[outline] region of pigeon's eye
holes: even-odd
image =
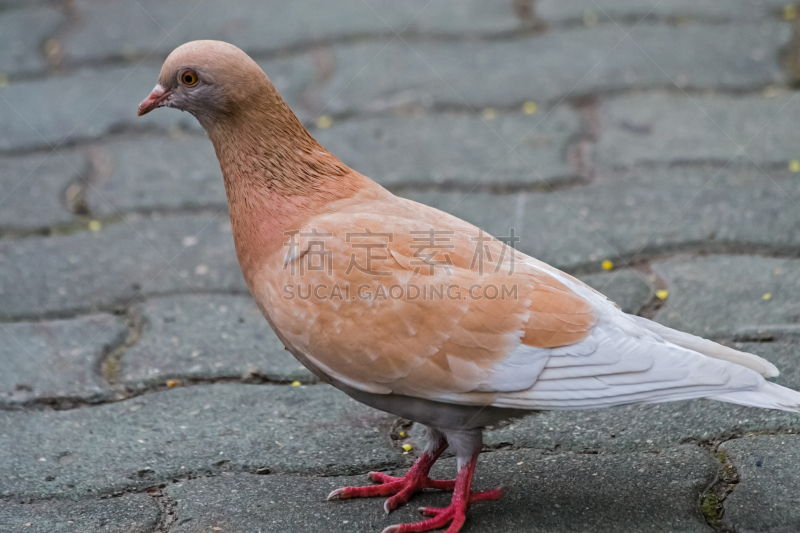
[[[199,78],[195,72],[191,70],[186,70],[181,73],[179,77],[182,83],[188,86],[192,86],[197,84]]]

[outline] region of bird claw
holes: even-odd
[[[327,497],[327,501],[348,499],[358,497],[382,496],[395,495],[407,489],[410,485],[415,484],[410,480],[417,480],[415,485],[419,485],[418,476],[411,474],[407,480],[405,477],[396,477],[378,472],[368,472],[368,479],[377,483],[377,485],[358,487],[345,487],[339,488],[331,492]],[[396,505],[390,507],[389,503],[392,499],[390,498],[384,507],[387,513],[394,509]],[[425,479],[431,482],[435,481],[426,478],[422,480],[424,486],[418,489],[426,488],[430,485],[424,483]]]
[[[329,501],[340,499],[345,499],[349,498],[345,494],[347,487],[342,487],[344,488],[339,488],[333,491],[327,496],[326,500]]]
[[[461,499],[455,496],[453,502],[447,507],[442,508],[436,507],[420,507],[419,510],[422,514],[431,518],[416,523],[392,525],[384,529],[382,533],[418,533],[443,528],[450,521],[450,526],[445,533],[456,533],[460,530],[466,519],[466,511],[471,504],[476,501],[500,499],[502,492],[502,488],[492,489],[492,490],[470,493],[468,504]]]
[[[422,507],[420,511],[431,518],[416,523],[392,525],[384,529],[382,533],[420,533],[442,528],[449,524],[446,533],[458,533],[466,519],[466,513],[471,504],[476,501],[499,499],[502,493],[502,487],[487,491],[471,492],[470,488],[478,455],[477,451],[468,464],[459,468],[456,480],[449,481],[429,479],[428,474],[431,466],[444,448],[431,456],[425,453],[404,476],[399,478],[378,472],[369,472],[368,477],[379,484],[365,487],[348,487],[337,489],[330,494],[328,499],[393,495],[384,503],[384,509],[388,513],[399,505],[408,501],[413,494],[425,488],[433,488],[455,491],[450,505],[444,508]]]
[[[390,496],[384,504],[384,510],[389,513],[400,505],[408,501],[413,494],[427,488],[434,488],[442,490],[453,490],[455,481],[432,480],[427,475],[412,469],[403,477],[396,477],[378,472],[370,472],[367,477],[378,484],[364,487],[344,487],[335,490],[328,495],[328,500],[345,499],[363,497]]]

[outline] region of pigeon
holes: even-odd
[[[705,398],[747,406],[800,412],[800,394],[764,379],[779,375],[776,367],[764,359],[623,312],[612,301],[572,276],[516,250],[513,245],[445,212],[395,195],[338,160],[309,134],[256,62],[236,46],[218,41],[193,41],[176,48],[164,62],[155,88],[137,109],[140,116],[162,106],[190,112],[206,131],[215,149],[223,175],[237,257],[248,286],[263,315],[288,350],[316,376],[363,404],[413,421],[425,428],[421,455],[402,478],[371,471],[372,486],[338,488],[328,499],[387,496],[384,507],[388,513],[425,488],[453,491],[451,504],[442,508],[423,507],[424,521],[389,526],[383,533],[421,532],[448,527],[447,533],[459,532],[474,501],[499,499],[502,489],[471,491],[484,428],[540,411],[582,409]],[[429,470],[447,448],[456,455],[455,480],[430,479]]]

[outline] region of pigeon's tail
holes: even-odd
[[[758,390],[733,392],[709,397],[709,399],[741,405],[753,407],[775,409],[793,412],[800,412],[800,392],[795,391],[771,382],[764,382],[764,385]]]
[[[713,358],[731,362],[755,371],[765,377],[777,377],[779,373],[778,369],[770,362],[756,355],[745,352],[738,351],[703,338],[683,332],[675,330],[641,317],[629,315],[640,325],[655,333],[665,340],[679,346]]]

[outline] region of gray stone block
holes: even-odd
[[[681,249],[731,249],[738,245],[773,250],[796,247],[800,242],[800,223],[795,198],[800,198],[800,181],[789,171],[771,172],[769,178],[758,170],[678,167],[667,169],[640,169],[621,174],[608,175],[587,186],[544,194],[493,194],[457,192],[443,193],[402,191],[402,195],[438,208],[471,222],[496,236],[507,236],[512,226],[521,239],[517,248],[559,268],[593,265],[597,269],[603,259],[613,259],[619,268],[625,264],[616,257],[641,259]]]
[[[90,213],[100,215],[110,215],[132,211],[187,209],[212,206],[220,209],[227,205],[222,174],[211,142],[206,137],[178,134],[174,139],[152,138],[116,141],[96,148],[95,157],[101,158],[107,170],[102,177],[87,190],[87,202]]]
[[[485,441],[492,446],[512,445],[516,447],[529,447],[542,449],[598,452],[611,451],[656,450],[689,442],[715,441],[751,432],[789,430],[800,431],[800,414],[739,406],[700,399],[652,405],[632,405],[598,410],[546,412],[525,418],[505,427],[488,432]],[[775,382],[800,391],[800,344],[788,342],[768,343],[731,343],[732,348],[760,355],[776,365],[782,372]]]
[[[160,517],[159,508],[152,497],[142,494],[127,494],[119,497],[101,500],[73,501],[54,500],[29,504],[0,503],[0,521],[6,531],[30,533],[51,533],[60,532],[69,533],[78,531],[88,533],[151,533],[158,526]]]
[[[162,218],[133,216],[95,232],[85,232],[64,236],[0,241],[0,317],[26,317],[129,306],[136,298],[167,293],[205,291],[247,291],[235,254],[230,224],[226,213],[222,211],[217,214],[179,216]]]
[[[666,305],[659,312],[655,320],[665,325],[711,338],[751,337],[768,334],[779,336],[783,333],[800,332],[800,302],[797,297],[800,286],[800,260],[743,255],[718,255],[694,258],[685,256],[654,264],[653,268],[666,282],[670,291]]]
[[[551,102],[598,93],[641,88],[673,87],[677,82],[689,89],[743,90],[787,80],[779,65],[779,50],[788,43],[791,32],[787,23],[764,22],[755,24],[700,26],[667,26],[640,24],[634,28],[606,25],[591,29],[568,29],[530,38],[491,42],[408,43],[399,41],[335,47],[334,52],[337,69],[318,97],[318,112],[376,111],[406,104],[465,106],[517,106],[526,101]]]
[[[714,22],[738,20],[751,20],[768,18],[783,9],[786,4],[785,0],[729,0],[725,2],[719,2],[712,0],[673,0],[651,1],[629,0],[536,0],[535,11],[537,17],[549,23],[562,23],[582,20],[600,22],[637,22],[643,18],[679,20],[683,22],[693,20]]]
[[[173,110],[161,110],[136,120],[137,106],[149,93],[157,81],[159,66],[149,63],[145,64],[94,70],[81,70],[69,75],[12,83],[2,89],[4,98],[0,102],[0,112],[5,116],[4,127],[0,133],[0,150],[8,151],[41,147],[48,148],[69,140],[93,138],[106,134],[111,130],[134,126],[167,127],[179,124],[188,124],[191,117]]]
[[[655,294],[655,287],[647,274],[630,269],[612,272],[592,274],[579,276],[582,281],[605,295],[619,306],[625,313],[636,314],[647,304],[651,301]]]
[[[145,0],[137,4],[124,1],[79,0],[76,4],[77,15],[83,22],[80,28],[65,38],[64,46],[69,59],[76,62],[109,58],[143,56],[151,53],[163,57],[179,44],[196,39],[212,39],[230,42],[251,53],[302,46],[312,43],[367,35],[394,36],[394,32],[448,34],[507,31],[516,29],[524,25],[514,14],[511,0],[444,0],[431,3],[426,0],[410,0],[406,2],[346,0],[334,4],[318,0],[303,0],[295,2],[236,0],[221,4],[214,2]]]
[[[66,191],[70,184],[86,173],[86,163],[78,153],[62,151],[58,153],[37,154],[18,157],[0,157],[0,228],[23,231],[72,222],[75,217],[67,206]]]
[[[0,111],[6,117],[0,136],[0,151],[27,149],[97,138],[110,133],[134,129],[158,128],[162,129],[181,128],[200,129],[199,125],[191,115],[172,109],[160,109],[143,117],[137,117],[137,106],[150,92],[157,82],[161,63],[149,61],[120,67],[83,69],[71,74],[10,84],[1,90]],[[312,57],[306,55],[293,58],[261,62],[262,66],[291,107],[302,117],[304,113],[299,104],[299,96],[315,74]]]
[[[292,381],[313,382],[315,378],[284,347],[249,296],[189,295],[150,299],[135,311],[144,319],[142,338],[135,346],[127,350],[120,361],[119,378],[129,389],[135,390],[164,384],[167,379],[190,380],[204,380],[224,378],[257,377],[280,382]]]
[[[655,94],[617,98],[601,105],[599,110],[600,138],[594,150],[599,166],[619,168],[645,163],[669,164],[679,162],[714,162],[721,165],[730,162],[748,165],[786,165],[791,160],[797,159],[797,146],[800,140],[796,125],[800,117],[798,106],[791,103],[793,93],[785,93],[769,98],[754,96],[733,97],[727,96],[704,97]]]
[[[544,455],[537,451],[509,451],[485,453],[480,456],[475,482],[476,490],[488,489],[502,484],[507,488],[499,501],[477,503],[470,508],[464,531],[499,532],[557,532],[578,531],[615,532],[710,532],[697,509],[698,496],[715,477],[718,465],[711,455],[697,448],[681,447],[658,454],[582,455]],[[451,497],[450,493],[426,492],[414,496],[411,502],[387,516],[382,509],[383,498],[349,500],[326,502],[324,497],[336,487],[368,484],[365,476],[322,478],[308,478],[280,475],[268,476],[232,475],[192,480],[169,486],[165,492],[177,502],[178,521],[171,531],[178,533],[199,533],[218,527],[239,531],[283,532],[296,531],[376,532],[391,524],[421,521],[418,506],[447,506]],[[455,469],[452,459],[443,459],[434,469],[434,476],[452,479]]]
[[[337,122],[329,129],[316,129],[312,133],[318,141],[346,164],[386,186],[394,188],[421,186],[450,186],[491,188],[520,187],[547,189],[549,185],[573,182],[582,179],[577,169],[567,162],[569,147],[581,139],[581,122],[578,114],[567,108],[559,108],[531,115],[499,113],[494,120],[485,120],[472,114],[360,119]],[[515,145],[516,151],[509,153]]]
[[[405,457],[393,447],[389,435],[392,418],[361,405],[329,386],[211,385],[181,388],[140,396],[128,401],[72,410],[19,413],[0,411],[0,427],[5,428],[0,437],[0,495],[17,500],[53,497],[71,498],[109,495],[118,491],[147,488],[174,479],[237,471],[286,472],[321,475],[345,475],[405,465]]]
[[[577,114],[562,107],[546,117],[500,114],[495,120],[485,123],[478,117],[467,115],[357,119],[334,123],[330,129],[316,129],[312,133],[324,146],[350,166],[388,187],[431,186],[476,186],[488,188],[518,187],[547,188],[549,184],[569,183],[580,179],[578,172],[566,161],[569,148],[580,137],[580,120]],[[138,211],[225,206],[227,202],[221,172],[211,143],[203,136],[179,135],[175,138],[116,141],[96,148],[95,155],[107,169],[99,182],[86,189],[90,213],[102,215]],[[517,151],[509,155],[510,146],[518,145]]]
[[[66,320],[9,323],[0,325],[0,367],[4,370],[0,375],[0,408],[21,408],[32,402],[69,406],[71,402],[92,402],[108,399],[110,392],[107,384],[100,375],[99,369],[101,358],[112,349],[124,342],[127,329],[124,321],[112,315],[98,314]]]
[[[0,74],[25,74],[45,70],[47,65],[42,47],[45,40],[55,32],[59,26],[67,21],[61,10],[53,6],[46,6],[42,5],[26,9],[18,9],[7,11],[0,10]]]
[[[723,443],[720,448],[734,465],[739,476],[739,482],[725,500],[723,518],[725,526],[742,533],[766,532],[777,533],[781,532],[790,533],[800,529],[800,491],[797,480],[800,475],[800,439],[795,435],[779,435],[749,436]]]

